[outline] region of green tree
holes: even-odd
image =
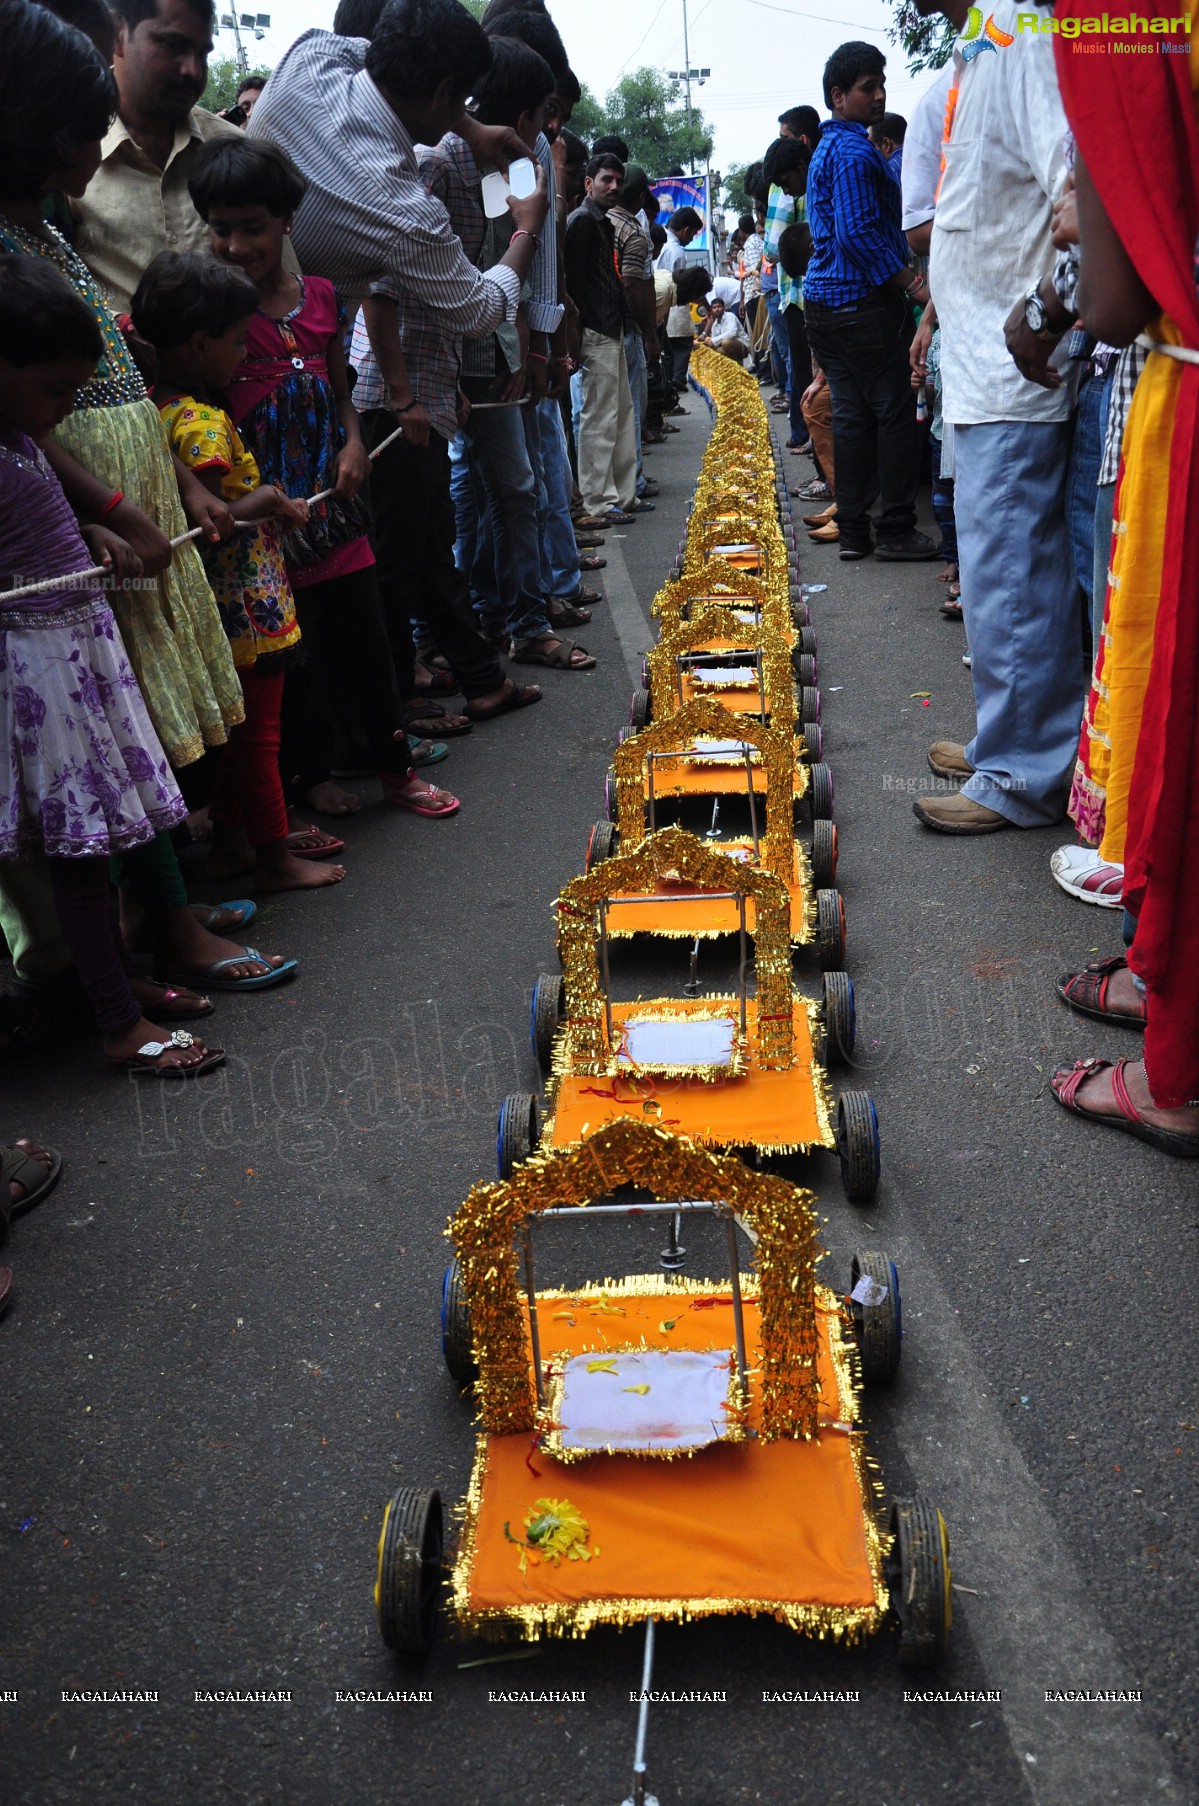
[[[584,82],[581,86],[581,97],[573,109],[569,128],[590,147],[593,142],[613,129],[610,125],[605,107]]]
[[[740,214],[745,213],[754,214],[756,204],[745,190],[744,179],[750,165],[741,163],[735,163],[730,165],[722,181],[723,199],[722,204]]]
[[[226,57],[209,62],[207,86],[200,103],[205,108],[213,112],[221,112],[235,103],[238,88],[248,75],[268,77],[272,71],[265,67],[257,66],[243,72],[235,58]]]
[[[683,86],[653,69],[646,67],[623,77],[605,99],[607,130],[620,136],[629,146],[632,159],[645,167],[651,178],[660,177],[675,164],[687,171],[693,163],[701,168],[711,155],[714,142],[713,130],[694,103],[688,119]]]
[[[900,45],[906,56],[909,73],[916,74],[923,70],[940,68],[949,58],[957,34],[951,23],[940,15],[924,18],[920,16],[911,0],[893,0],[895,11],[894,24],[888,28],[888,35],[892,42]]]

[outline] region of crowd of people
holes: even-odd
[[[1144,1060],[1083,1060],[1053,1076],[1053,1095],[1074,1114],[1123,1130],[1172,1155],[1199,1156],[1199,918],[1191,889],[1199,751],[1195,715],[1199,623],[1190,536],[1199,531],[1192,501],[1199,191],[1196,115],[1199,63],[1189,20],[1154,14],[1152,55],[1091,54],[1107,23],[1081,0],[1022,14],[1001,0],[980,35],[963,0],[915,0],[920,15],[943,14],[961,36],[906,120],[886,110],[886,57],[875,44],[847,42],[827,61],[822,84],[826,116],[800,105],[779,117],[779,134],[745,179],[756,210],[737,225],[742,355],[751,358],[789,427],[788,450],[813,456],[815,476],[796,487],[812,542],[851,560],[943,561],[941,614],[964,627],[977,716],[973,737],[934,743],[927,760],[941,787],[913,804],[924,829],[962,837],[1073,821],[1080,839],[1053,852],[1051,877],[1076,899],[1123,913],[1123,948],[1062,977],[1056,991],[1073,1010],[1144,1034]],[[917,488],[928,468],[937,538],[916,527]]]
[[[914,805],[924,829],[963,836],[1074,820],[1084,843],[1055,853],[1051,875],[1077,898],[1123,912],[1125,949],[1061,980],[1065,1004],[1145,1033],[1145,1061],[1081,1062],[1053,1080],[1063,1106],[1182,1155],[1199,1153],[1199,952],[1193,896],[1196,653],[1193,473],[1199,204],[1192,51],[1124,59],[1074,54],[1083,0],[1024,15],[998,0],[985,33],[970,31],[965,0],[916,0],[964,33],[907,121],[886,110],[885,54],[863,41],[842,44],[823,70],[823,107],[796,105],[752,170],[728,269],[695,246],[706,222],[688,206],[661,215],[650,177],[615,137],[586,146],[568,128],[581,89],[543,0],[490,0],[480,23],[456,0],[340,0],[331,30],[308,31],[220,117],[200,107],[216,18],[208,0],[0,0],[0,708],[0,919],[16,975],[0,1021],[0,1052],[23,1056],[66,996],[87,997],[111,1068],[154,1080],[197,1077],[225,1058],[199,1031],[214,992],[274,989],[298,963],[246,941],[255,903],[193,906],[179,861],[181,839],[210,836],[206,876],[268,891],[322,889],[343,879],[342,840],[311,821],[359,811],[346,776],[379,775],[384,804],[432,820],[456,814],[460,800],[424,777],[456,737],[542,699],[504,663],[573,675],[597,662],[573,634],[592,618],[605,533],[654,507],[644,453],[668,442],[696,337],[759,372],[796,456],[812,456],[810,536],[844,560],[943,562],[943,613],[964,626],[977,714],[975,735],[928,752],[943,788]],[[4,1152],[5,1210],[28,1208],[57,1178],[58,1157],[25,1141]],[[917,526],[917,491],[928,458],[937,538]]]

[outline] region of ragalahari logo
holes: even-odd
[[[993,14],[986,18],[985,25],[981,7],[971,6],[968,13],[966,28],[960,35],[959,42],[963,59],[967,63],[986,50],[997,50],[1008,47],[1015,41],[1013,35],[1004,30],[996,24]]]

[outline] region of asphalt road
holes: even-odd
[[[370,1599],[381,1504],[404,1479],[463,1492],[472,1448],[471,1417],[444,1374],[437,1340],[444,1223],[474,1179],[493,1173],[495,1108],[504,1093],[536,1084],[525,1027],[533,978],[554,964],[550,902],[581,863],[606,768],[706,438],[706,413],[694,398],[681,435],[653,456],[660,505],[609,545],[608,602],[579,637],[601,661],[592,675],[545,673],[543,705],[457,740],[442,775],[465,799],[452,823],[386,815],[367,783],[368,809],[347,827],[349,879],[334,891],[267,902],[253,940],[302,958],[303,977],[284,992],[219,1002],[226,1073],[184,1088],[109,1077],[90,1032],[66,1029],[52,1051],[5,1075],[4,1128],[61,1146],[70,1166],[53,1200],[15,1225],[7,1253],[19,1293],[0,1330],[7,1371],[0,1428],[0,1798],[14,1806],[102,1801],[313,1806],[616,1806],[629,1793],[640,1632],[545,1643],[511,1664],[463,1666],[495,1652],[445,1633],[428,1662],[401,1667],[381,1648]],[[1194,1174],[1145,1148],[1069,1120],[1046,1090],[1058,1059],[1128,1051],[1130,1037],[1069,1017],[1051,992],[1056,973],[1118,943],[1118,917],[1071,902],[1047,872],[1060,830],[955,840],[925,834],[910,815],[932,739],[965,736],[972,716],[961,629],[939,619],[934,568],[848,564],[802,541],[819,649],[859,1023],[859,1082],[876,1094],[883,1134],[884,1188],[870,1211],[844,1204],[831,1159],[810,1168],[827,1221],[828,1281],[841,1285],[854,1246],[885,1246],[901,1266],[907,1336],[901,1378],[867,1407],[872,1447],[887,1492],[923,1491],[941,1503],[954,1539],[956,1624],[948,1663],[932,1680],[898,1670],[889,1635],[857,1651],[806,1642],[772,1624],[726,1619],[660,1631],[656,1685],[727,1692],[727,1703],[654,1708],[649,1777],[662,1806],[814,1800],[893,1806],[1131,1806],[1198,1799],[1194,1349],[1199,1331]],[[586,1704],[546,1708],[489,1702],[491,1689],[585,1688]],[[335,1689],[431,1690],[426,1704],[338,1705]],[[70,1704],[63,1689],[157,1689],[157,1704]],[[201,1705],[196,1690],[291,1690],[291,1704]],[[1045,1703],[1045,1689],[1141,1689],[1140,1703]],[[763,1689],[857,1691],[857,1703],[763,1704]],[[906,1702],[912,1685],[1000,1694],[984,1703]]]

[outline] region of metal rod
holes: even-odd
[[[651,1689],[653,1666],[655,1619],[651,1616],[646,1619],[644,1652],[633,1770],[633,1806],[646,1806],[646,1766],[645,1753],[648,1723],[649,1693]]]
[[[764,657],[760,650],[756,655],[756,662],[758,671],[761,718],[765,726],[767,709],[764,669]]]
[[[684,1265],[686,1250],[680,1245],[679,1238],[681,1223],[681,1211],[676,1209],[671,1212],[668,1230],[668,1243],[659,1256],[661,1268],[668,1273],[679,1272]]]
[[[648,803],[649,830],[652,834],[656,827],[656,807],[654,755],[652,751],[647,759]]]
[[[673,904],[684,904],[693,903],[697,896],[684,894],[680,895],[636,894],[630,894],[614,896],[604,901],[603,908],[628,904],[634,905],[643,903],[648,900]],[[734,900],[741,894],[733,892],[710,892],[705,890],[697,893],[706,901],[719,900]]]
[[[720,808],[720,796],[714,796],[712,814],[709,827],[708,837],[713,839],[718,838],[718,827]]]
[[[551,1207],[537,1213],[538,1220],[561,1219],[580,1223],[585,1218],[589,1220],[599,1216],[617,1215],[628,1216],[670,1214],[711,1214],[723,1217],[733,1215],[729,1205],[722,1201],[652,1201],[643,1202]]]
[[[739,982],[740,1004],[740,1026],[743,1037],[747,1031],[747,1006],[746,1002],[747,984],[747,939],[746,916],[746,898],[743,893],[737,897],[739,918]]]
[[[736,1348],[740,1384],[744,1398],[747,1393],[747,1367],[738,1253],[736,1239],[736,1222],[731,1214],[727,1221],[727,1236],[729,1253]]]
[[[611,985],[607,928],[607,916],[608,900],[602,900],[598,906],[599,914],[601,974],[604,997],[608,1049],[611,1051],[613,1040],[613,1024],[611,998]]]
[[[748,802],[751,830],[754,848],[755,861],[760,864],[760,849],[751,752],[749,744],[745,742],[744,749],[748,791]]]
[[[539,1328],[536,1311],[532,1231],[530,1219],[526,1219],[523,1232],[525,1278],[537,1396],[539,1405],[545,1405],[544,1381],[542,1367]]]
[[[698,959],[700,947],[700,941],[698,936],[693,944],[690,955],[690,976],[684,987],[684,994],[690,996],[698,996],[702,988],[701,982],[698,976]]]

